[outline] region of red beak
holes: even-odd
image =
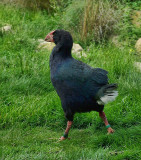
[[[45,38],[45,41],[50,42],[54,42],[53,37],[53,35],[54,31],[50,32]]]

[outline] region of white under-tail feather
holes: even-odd
[[[97,102],[99,105],[104,105],[115,100],[115,99],[118,95],[118,91],[113,91],[115,90],[111,91],[108,91],[104,94],[105,95],[99,98],[101,99],[97,100]]]
[[[100,105],[104,105],[115,100],[115,99],[118,95],[118,91],[113,91],[111,94],[111,92],[108,94],[106,94],[98,100],[97,101],[98,104]]]

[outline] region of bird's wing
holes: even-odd
[[[78,61],[74,59],[71,61],[69,61],[63,64],[58,71],[59,71],[59,78],[62,78],[60,79],[65,80],[73,82],[80,84],[82,84],[83,85],[84,83],[90,81],[88,82],[94,83],[98,85],[104,85],[108,83],[107,71],[99,68],[95,68],[95,69],[80,61]]]
[[[93,68],[92,78],[94,81],[100,85],[104,85],[108,84],[108,75],[107,77],[108,72],[107,71],[100,68],[95,68],[94,70]]]

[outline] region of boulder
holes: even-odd
[[[113,35],[110,37],[110,41],[116,46],[119,47],[120,46],[119,39],[118,41],[119,36]]]
[[[131,15],[133,25],[134,25],[138,28],[140,28],[141,26],[141,11],[135,11],[137,10],[133,11],[132,17]]]
[[[45,42],[47,42],[43,40],[45,39],[38,39],[39,44],[40,43]],[[34,40],[35,40],[35,39],[34,38]]]
[[[141,62],[135,62],[134,65],[137,69],[141,71]]]
[[[75,55],[79,58],[83,57],[87,57],[86,53],[84,52],[82,47],[78,44],[73,43],[72,52],[72,54],[77,54]]]
[[[79,52],[72,52],[72,54],[77,55],[75,56],[79,58],[83,57],[87,57],[86,53],[83,51]]]
[[[38,40],[39,44],[38,48],[41,49],[48,49],[46,50],[52,51],[52,50],[55,46],[55,44],[51,42],[47,42],[42,39],[40,39]]]
[[[1,28],[2,32],[6,32],[11,31],[12,26],[10,25],[6,25],[8,26],[4,26]]]
[[[119,40],[119,36],[117,35],[112,35],[109,39],[109,41],[117,47],[122,50],[123,48],[124,50],[124,48],[127,44],[127,42],[125,41],[121,41]]]
[[[83,48],[78,44],[73,43],[72,53],[76,53],[84,51],[83,50]]]
[[[79,58],[83,57],[87,57],[86,53],[84,53],[83,48],[78,44],[73,43],[72,54],[74,54]],[[52,51],[52,50],[55,46],[55,44],[51,42],[47,42],[42,39],[38,39],[39,45],[38,44],[38,49],[46,49],[50,51]]]
[[[137,52],[141,54],[141,38],[139,38],[136,43],[135,46]]]

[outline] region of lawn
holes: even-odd
[[[49,60],[50,52],[46,50],[38,50],[38,39],[45,37],[47,33],[61,26],[58,15],[54,16],[49,15],[45,12],[37,11],[30,11],[26,9],[20,9],[15,7],[0,5],[0,27],[9,24],[12,26],[12,30],[6,33],[0,32],[0,117],[0,155],[2,160],[24,160],[28,159],[45,160],[53,160],[57,159],[68,160],[81,160],[79,159],[88,160],[137,160],[141,159],[140,154],[141,147],[140,143],[141,137],[141,129],[140,125],[141,117],[141,74],[133,65],[135,60],[140,58],[129,51],[133,48],[131,46],[127,46],[121,49],[114,46],[110,43],[104,46],[91,44],[90,46],[84,48],[87,54],[87,58],[82,57],[78,59],[94,67],[99,67],[109,71],[109,81],[112,83],[118,83],[119,89],[119,96],[115,101],[106,105],[104,110],[110,123],[115,131],[115,133],[111,135],[107,135],[106,128],[96,112],[77,114],[75,116],[73,128],[71,129],[69,137],[72,139],[61,142],[57,139],[63,134],[66,125],[66,121],[61,106],[60,100],[53,88],[50,79]],[[78,58],[74,54],[74,58]]]

